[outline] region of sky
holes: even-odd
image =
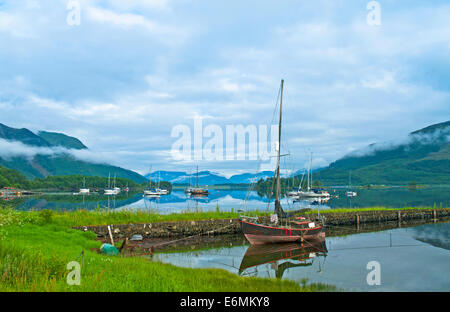
[[[379,10],[375,11],[368,1],[356,0],[303,1],[289,0],[270,1],[144,0],[88,0],[18,1],[0,0],[0,122],[12,127],[61,132],[78,138],[89,147],[92,156],[141,173],[146,173],[151,165],[154,170],[190,171],[194,166],[226,175],[272,169],[273,162],[253,160],[175,159],[172,148],[179,138],[172,132],[179,127],[187,127],[194,137],[194,121],[201,119],[204,127],[219,127],[225,134],[227,126],[250,126],[271,125],[281,79],[284,79],[282,151],[290,155],[283,159],[286,168],[296,170],[306,166],[309,151],[313,153],[313,167],[325,166],[345,155],[375,142],[403,139],[409,133],[432,124],[450,120],[450,5],[447,1],[389,0],[377,1]],[[374,13],[379,22],[375,25],[368,20]]]

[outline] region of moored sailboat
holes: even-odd
[[[197,166],[196,185],[195,187],[190,187],[184,191],[192,196],[208,196],[209,192],[207,188],[205,188],[199,187],[198,180],[198,166]]]
[[[289,196],[295,196],[302,198],[330,198],[331,196],[328,192],[321,188],[313,188],[312,185],[313,185],[312,180],[312,152],[310,155],[310,161],[308,170],[307,181],[307,185],[306,190],[301,190],[300,186],[298,190],[295,195],[292,191]]]
[[[86,188],[85,183],[86,185],[85,180],[85,178],[83,178],[83,188],[80,188],[79,190],[79,194],[83,194],[85,195],[90,193],[90,189],[88,188]]]
[[[351,170],[349,173],[349,182],[348,191],[345,192],[345,195],[348,197],[356,197],[357,195],[357,193],[353,191],[351,191]]]
[[[145,197],[146,196],[151,196],[158,197],[162,195],[166,195],[170,192],[168,190],[160,188],[160,174],[159,172],[159,177],[157,187],[152,187],[151,184],[151,168],[150,166],[149,181],[149,187],[143,191]]]
[[[277,161],[275,173],[276,185],[274,214],[269,219],[262,217],[256,218],[240,216],[240,221],[243,233],[247,240],[252,244],[284,243],[293,242],[303,242],[307,240],[323,239],[325,235],[322,224],[317,223],[304,217],[289,218],[282,208],[280,200],[281,194],[280,169],[281,132],[282,118],[282,108],[284,80],[281,80],[280,93],[280,108],[277,151]]]
[[[108,181],[108,187],[104,190],[104,194],[107,195],[117,195],[119,193],[120,189],[118,190],[116,187],[112,188],[111,187],[110,174],[109,172]],[[115,177],[114,179],[114,186],[115,184]]]

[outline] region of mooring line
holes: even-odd
[[[167,245],[176,242],[199,236],[205,235],[208,234],[212,234],[217,231],[222,230],[229,227],[233,226],[233,224],[231,224],[215,230],[214,230],[189,236],[174,240],[168,242],[164,242],[154,245],[152,245],[152,248],[164,245]]]

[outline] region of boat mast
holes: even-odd
[[[310,189],[310,164],[308,164],[307,175],[307,191],[311,190]]]
[[[312,168],[312,154],[313,154],[311,151],[310,158],[310,185],[311,189],[313,187],[312,178],[312,173],[313,175]]]
[[[200,187],[198,185],[198,166],[197,164],[197,168],[196,181],[196,188]]]
[[[349,191],[351,188],[351,171],[350,169],[349,176]]]
[[[191,189],[192,185],[192,169],[190,169],[189,176],[189,189]]]
[[[277,160],[276,179],[276,192],[275,207],[275,211],[279,217],[283,217],[285,214],[282,208],[280,201],[281,192],[280,171],[280,163],[281,141],[281,136],[282,114],[282,108],[283,92],[284,80],[281,80],[280,102],[280,112],[279,121],[278,142]]]

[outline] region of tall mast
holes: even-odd
[[[198,188],[198,166],[197,164],[197,168],[196,181],[196,188]]]
[[[310,189],[310,164],[308,164],[307,175],[307,191],[311,190]]]
[[[278,135],[278,145],[277,158],[276,179],[276,191],[275,208],[275,212],[280,216],[284,215],[284,212],[281,206],[280,201],[281,192],[280,171],[280,159],[281,145],[282,115],[282,108],[283,92],[284,80],[281,80],[280,102],[279,128]]]
[[[151,176],[152,166],[150,166],[149,175],[149,189],[151,189]]]
[[[312,168],[312,158],[313,152],[311,152],[310,159],[310,185],[312,189],[313,185],[312,176],[313,175]]]
[[[351,171],[350,169],[349,176],[349,190],[351,187]]]

